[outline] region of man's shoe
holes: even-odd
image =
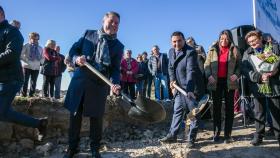
[[[254,146],[258,146],[262,143],[262,139],[260,138],[254,137],[252,141],[249,143],[252,144]]]
[[[67,149],[66,154],[62,157],[65,158],[73,158],[75,154],[76,154],[80,151],[78,150],[74,149],[76,150]]]
[[[98,149],[92,149],[92,157],[95,158],[101,158],[101,156]]]
[[[268,131],[266,133],[267,136],[274,136],[274,132],[273,128],[270,127]]]
[[[227,137],[229,138],[225,138],[224,143],[227,144],[228,144],[234,141],[231,137]]]
[[[38,129],[39,132],[38,137],[38,141],[42,141],[46,135],[47,133],[48,118],[46,116],[45,118],[41,118],[40,121]]]
[[[192,141],[188,141],[186,147],[187,148],[189,148],[190,149],[195,147],[195,143]]]
[[[220,136],[214,136],[213,138],[213,142],[217,142],[216,143],[220,141]]]
[[[167,143],[173,143],[177,142],[177,137],[175,136],[170,135],[172,134],[168,134],[167,136],[161,139],[160,138],[160,142]]]

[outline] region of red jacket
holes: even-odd
[[[129,69],[127,60],[126,59],[122,59],[121,64],[121,81],[123,82],[127,82],[136,83],[137,81],[138,80],[134,78],[134,74],[135,76],[138,72],[138,64],[136,60],[132,58],[130,60],[131,68]],[[127,71],[132,71],[132,74],[127,74]]]

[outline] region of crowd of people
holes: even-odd
[[[264,55],[264,58],[275,55],[275,63],[280,62],[280,47],[269,34],[263,34],[257,30],[253,30],[246,34],[245,40],[250,47],[244,52],[240,52],[238,47],[234,44],[232,35],[230,30],[222,30],[217,39],[210,47],[206,55],[204,48],[196,43],[193,37],[186,38],[182,32],[176,31],[172,33],[170,39],[172,46],[168,53],[161,53],[158,45],[152,46],[150,57],[146,51],[138,55],[135,60],[132,56],[132,50],[124,50],[124,45],[118,40],[117,35],[121,16],[115,12],[109,12],[104,15],[101,30],[87,30],[81,38],[73,44],[66,58],[60,53],[60,49],[55,40],[48,40],[44,48],[39,45],[38,41],[40,37],[36,32],[29,33],[29,42],[23,45],[23,38],[19,30],[21,22],[13,21],[9,25],[5,17],[5,12],[0,5],[0,94],[0,120],[12,122],[39,129],[40,140],[46,135],[47,118],[41,118],[37,119],[14,111],[11,104],[19,89],[22,96],[33,97],[36,89],[36,84],[39,72],[43,75],[42,97],[60,98],[60,87],[62,74],[66,68],[72,78],[65,98],[64,107],[70,111],[69,136],[69,146],[65,158],[72,157],[79,152],[78,147],[80,136],[81,123],[83,116],[90,117],[90,145],[93,157],[101,157],[99,151],[102,134],[102,123],[105,107],[106,96],[111,92],[116,95],[120,95],[120,89],[134,99],[139,95],[151,98],[152,83],[155,89],[155,101],[174,101],[174,111],[169,131],[166,137],[159,140],[164,143],[177,142],[177,135],[181,126],[181,122],[185,119],[184,114],[196,108],[201,97],[207,93],[211,94],[213,102],[213,143],[221,141],[222,124],[222,102],[225,101],[225,122],[223,136],[224,143],[230,143],[234,141],[231,136],[234,116],[234,96],[240,87],[239,80],[242,75],[247,79],[248,95],[253,98],[256,131],[251,144],[256,146],[261,144],[265,135],[265,124],[267,116],[271,117],[271,126],[280,145],[280,79],[279,64],[275,64],[275,68],[270,71],[258,67],[253,59],[255,55]],[[197,115],[191,120],[187,140],[187,147],[191,148],[195,146],[196,137],[201,117]],[[86,67],[87,62],[112,81],[112,85],[110,88]],[[175,87],[177,85],[186,91],[186,96],[179,92]],[[29,77],[32,79],[28,93]]]

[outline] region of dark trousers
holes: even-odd
[[[144,79],[143,92],[145,94],[142,94],[148,98],[152,97],[151,96],[151,88],[153,81],[153,76],[149,74],[145,80]]]
[[[75,150],[78,146],[80,138],[80,133],[82,121],[82,117],[83,105],[81,104],[76,114],[77,115],[71,114],[70,115],[70,122],[68,139],[69,143],[69,149],[71,150]],[[103,118],[101,117],[90,117],[90,143],[91,149],[95,149],[95,150],[100,148],[100,142],[102,138],[102,128]]]
[[[136,98],[135,91],[135,83],[129,82],[122,82],[122,88],[124,93],[129,95],[132,99],[135,99]]]
[[[255,106],[254,107],[255,118],[260,121],[255,121],[255,123],[256,131],[255,136],[261,139],[264,137],[265,131],[265,126],[266,110],[265,105],[266,107],[266,100],[267,102],[268,108],[270,109],[271,117],[272,117],[273,127],[279,130],[280,130],[280,97],[275,97],[271,98],[254,98],[253,101]],[[277,140],[280,141],[280,134],[278,131],[274,130],[275,135]]]
[[[61,82],[62,76],[57,76],[55,79],[55,85],[54,83],[55,89],[55,97],[56,99],[60,99],[60,94],[61,86]]]
[[[213,105],[213,111],[214,131],[214,136],[218,136],[220,135],[221,127],[221,119],[222,99],[224,96],[225,102],[225,120],[224,133],[224,137],[227,138],[231,137],[232,128],[233,124],[234,114],[234,90],[228,90],[227,87],[227,80],[223,78],[224,79],[218,79],[216,91],[212,91]]]
[[[49,97],[49,94],[51,98],[52,97],[54,96],[54,90],[55,78],[57,77],[53,76],[49,76],[43,75],[43,89],[42,87],[43,92],[43,96],[45,97]]]
[[[174,110],[173,114],[172,121],[169,132],[172,136],[176,136],[178,133],[181,126],[180,126],[184,118],[184,115],[185,111],[192,111],[196,106],[197,108],[197,103],[193,100],[186,98],[186,104],[185,102],[181,100],[181,94],[177,94],[174,99]],[[191,120],[191,122],[189,130],[189,134],[187,137],[188,141],[195,141],[197,133],[200,120],[200,116],[197,116],[196,119]]]
[[[28,87],[29,79],[31,76],[30,85],[29,95],[31,98],[34,94],[36,89],[36,84],[39,73],[39,70],[34,70],[26,68],[24,68],[24,82],[21,92],[22,95],[25,96],[27,95],[27,91]]]
[[[1,83],[0,81],[0,121],[10,122],[18,124],[25,126],[31,127],[35,128],[39,126],[39,120],[32,117],[19,112],[14,111],[14,110],[11,105],[12,102],[16,94],[20,89],[22,85],[22,83],[20,82],[13,81],[6,83]]]

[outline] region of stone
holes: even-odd
[[[11,140],[13,133],[13,128],[11,123],[1,122],[0,123],[0,134],[1,132],[0,136],[0,140]]]
[[[23,148],[28,149],[33,149],[34,147],[34,141],[29,139],[21,139],[19,143]]]

